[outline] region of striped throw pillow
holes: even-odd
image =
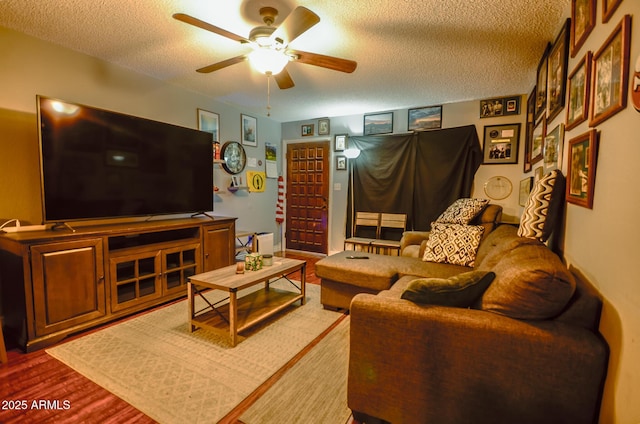
[[[529,196],[523,212],[517,234],[518,236],[530,238],[539,240],[543,242],[547,240],[551,234],[559,218],[560,210],[564,200],[565,179],[560,170],[557,169],[552,171],[536,182]]]

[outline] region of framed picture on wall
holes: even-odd
[[[547,109],[547,81],[548,59],[548,55],[552,45],[549,42],[539,62],[537,70],[536,87],[535,119],[537,121]]]
[[[591,71],[592,53],[587,51],[587,54],[583,57],[575,68],[568,77],[568,101],[566,119],[566,129],[570,130],[587,119],[588,113],[589,95],[590,91]]]
[[[543,158],[544,172],[547,173],[554,169],[561,168],[562,155],[564,139],[564,124],[558,124],[555,128],[546,135],[544,141]]]
[[[549,53],[548,60],[547,99],[547,120],[550,122],[557,116],[564,107],[565,103],[567,69],[568,63],[569,49],[570,19],[567,19],[556,39]]]
[[[313,136],[314,134],[314,124],[306,124],[301,126],[301,135],[304,136]]]
[[[387,112],[385,113],[381,113],[364,115],[364,135],[388,134],[393,132],[393,112]]]
[[[526,173],[531,171],[532,167],[531,154],[533,131],[535,124],[535,100],[536,88],[534,87],[529,95],[527,99],[526,126],[525,131],[525,148],[524,157],[523,172]]]
[[[594,127],[603,122],[625,108],[627,104],[630,38],[631,16],[627,14],[616,27],[602,46],[593,56],[592,81],[589,121],[589,126]]]
[[[480,100],[480,118],[485,118],[502,116],[517,115],[520,113],[520,96],[513,96],[509,97],[505,97]]]
[[[544,138],[546,134],[546,120],[544,116],[543,116],[534,127],[531,142],[531,163],[534,164],[543,159],[543,154]]]
[[[330,119],[326,118],[324,119],[319,119],[318,122],[318,135],[326,135],[330,134]]]
[[[602,0],[603,7],[602,14],[602,22],[607,23],[613,15],[618,6],[621,4],[622,0]]]
[[[437,106],[433,106],[410,109],[408,111],[408,130],[413,131],[435,129],[441,128],[442,124],[442,105]]]
[[[334,151],[344,151],[346,148],[347,138],[347,134],[336,134],[334,138]]]
[[[342,155],[337,155],[336,158],[336,170],[347,170],[347,160],[346,156]]]
[[[248,115],[241,114],[241,130],[242,144],[252,146],[257,146],[257,119]]]
[[[211,112],[201,109],[197,109],[198,117],[198,129],[202,131],[208,132],[212,134],[212,142],[219,142],[219,130],[220,132],[219,115],[216,113]]]
[[[591,209],[593,206],[593,199],[596,169],[598,135],[596,129],[592,129],[587,132],[574,138],[569,141],[569,145],[567,161],[567,171],[566,198],[567,202],[575,204]]]
[[[519,205],[525,207],[533,184],[533,177],[530,176],[520,181],[519,188]]]
[[[484,164],[512,164],[517,163],[518,156],[518,144],[520,133],[520,123],[515,124],[501,125],[484,126],[484,141],[483,146]]]
[[[596,0],[572,0],[571,17],[571,57],[575,57],[584,43],[595,26],[596,14]]]

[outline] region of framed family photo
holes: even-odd
[[[485,118],[501,116],[517,115],[520,114],[520,96],[513,96],[509,97],[505,97],[481,100],[480,103],[480,118]]]
[[[593,56],[592,78],[593,82],[591,93],[589,121],[589,126],[593,127],[598,125],[625,108],[627,104],[627,100],[629,68],[631,15],[626,15],[616,27],[602,46]]]
[[[484,141],[483,146],[484,164],[512,164],[517,163],[518,156],[518,144],[520,133],[520,123],[515,124],[501,125],[484,126]]]
[[[570,130],[587,119],[591,77],[591,71],[592,53],[588,52],[580,61],[568,77],[568,101],[566,119],[566,129]]]
[[[305,124],[301,126],[301,134],[303,137],[308,136],[313,136],[314,134],[314,124]]]
[[[602,0],[603,7],[602,14],[602,22],[607,23],[613,15],[617,8],[621,4],[622,0]]]
[[[595,179],[598,136],[596,129],[592,129],[587,132],[574,138],[569,141],[569,145],[567,161],[567,173],[566,198],[567,202],[575,204],[591,209],[593,206],[593,199]]]
[[[544,141],[543,158],[544,172],[547,173],[552,170],[561,168],[562,154],[564,143],[564,124],[559,124],[545,136]]]
[[[543,159],[544,138],[546,134],[546,120],[544,116],[543,116],[534,127],[531,140],[531,163],[532,165]]]
[[[572,0],[571,7],[571,57],[575,57],[595,26],[596,16],[596,0]]]
[[[548,43],[546,48],[539,62],[537,70],[536,87],[535,116],[535,120],[537,121],[547,109],[547,81],[548,61],[548,57],[551,47],[551,43]]]
[[[523,171],[526,173],[531,171],[532,167],[531,156],[532,142],[533,132],[535,125],[535,100],[536,88],[534,87],[529,95],[527,99],[526,126],[525,131],[525,145]]]
[[[564,107],[565,103],[567,70],[569,51],[569,43],[570,19],[567,19],[556,39],[549,53],[548,61],[547,98],[547,120],[550,122],[557,116]]]

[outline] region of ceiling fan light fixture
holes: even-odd
[[[289,61],[289,57],[282,51],[276,50],[269,48],[259,48],[251,52],[248,57],[252,67],[262,74],[270,74],[274,75],[278,74],[282,71]]]

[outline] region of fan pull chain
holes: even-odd
[[[267,116],[270,117],[270,112],[271,108],[270,103],[270,82],[272,74],[268,72],[267,77],[267,83],[268,81],[267,88]]]

